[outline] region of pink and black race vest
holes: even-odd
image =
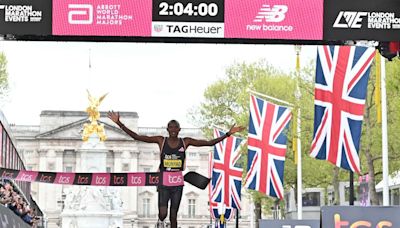
[[[161,172],[164,171],[183,171],[185,168],[186,147],[182,138],[179,138],[179,143],[177,147],[175,148],[171,148],[168,143],[166,137],[165,137],[161,151],[160,158],[161,163],[159,168]]]

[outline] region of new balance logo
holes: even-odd
[[[259,10],[258,14],[253,21],[254,22],[264,22],[262,21],[269,22],[280,22],[284,20],[285,18],[285,13],[288,11],[288,7],[285,5],[274,5],[271,9],[270,5],[263,5],[261,9]]]
[[[362,24],[361,23],[363,18],[361,17],[367,16],[367,12],[363,12],[345,11],[340,11],[334,23],[333,27],[336,28],[357,28],[355,29],[361,28]]]

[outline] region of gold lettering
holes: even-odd
[[[164,160],[164,167],[171,168],[180,168],[182,165],[182,161],[180,160]]]

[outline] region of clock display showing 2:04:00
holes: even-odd
[[[213,17],[217,15],[218,13],[218,5],[214,3],[200,3],[197,5],[192,4],[194,3],[187,3],[185,6],[182,2],[177,2],[173,4],[169,4],[166,2],[161,2],[159,5],[159,15],[162,16],[172,15],[177,16],[187,15],[190,16],[209,16]]]

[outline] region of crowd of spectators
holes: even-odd
[[[18,216],[22,218],[22,220],[33,227],[37,227],[38,221],[39,223],[40,218],[36,216],[36,211],[35,209],[31,209],[29,205],[24,199],[18,192],[14,190],[13,185],[9,182],[3,182],[5,183],[0,183],[0,204],[3,205],[11,210]]]

